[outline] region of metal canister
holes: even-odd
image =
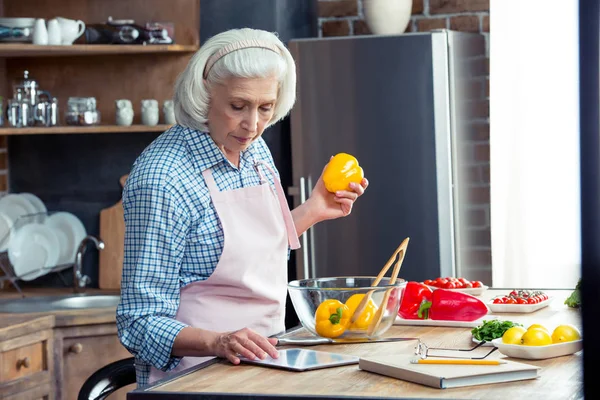
[[[22,125],[20,113],[21,112],[20,105],[20,101],[12,99],[8,101],[7,110],[7,116],[8,122],[10,126],[20,128]]]
[[[57,98],[52,98],[52,101],[48,104],[47,117],[47,126],[54,126],[58,125],[58,102]]]
[[[34,124],[34,119],[33,110],[30,103],[27,101],[22,101],[19,103],[20,107],[20,112],[21,126],[24,127],[33,126]]]

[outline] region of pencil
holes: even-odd
[[[416,364],[438,364],[471,365],[495,365],[506,364],[506,361],[498,360],[482,360],[460,359],[415,359],[411,360],[411,363]]]

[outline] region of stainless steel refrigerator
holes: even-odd
[[[433,279],[439,276],[470,276],[461,259],[461,249],[468,245],[463,233],[466,175],[460,151],[462,137],[474,117],[470,110],[473,104],[466,91],[476,61],[481,59],[485,44],[482,35],[441,30],[428,33],[414,33],[395,36],[365,36],[290,40],[288,44],[298,69],[298,99],[291,115],[291,138],[293,186],[287,189],[296,206],[306,200],[330,157],[342,151],[356,156],[371,184],[364,195],[358,200],[350,216],[317,224],[302,237],[302,248],[296,251],[297,278],[357,275],[376,275],[404,238],[410,236],[410,243],[399,277],[409,280]]]

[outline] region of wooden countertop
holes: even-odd
[[[395,399],[400,398],[467,398],[471,399],[542,398],[571,399],[583,397],[583,378],[582,351],[572,355],[543,360],[513,360],[542,367],[539,379],[441,390],[375,374],[361,370],[355,365],[309,371],[299,373],[250,365],[233,365],[223,359],[206,366],[192,368],[172,378],[129,393],[128,400],[169,399],[187,398],[192,393],[200,398],[202,394],[222,394],[242,397],[246,399],[274,396],[278,398],[289,398],[299,396],[316,396],[320,399],[358,397]],[[488,316],[521,323],[526,327],[534,323],[544,324],[550,328],[563,323],[570,323],[581,328],[580,312],[563,304],[565,298],[571,294],[571,290],[544,290],[555,298],[549,306],[528,314],[503,313]],[[472,348],[471,328],[419,326],[400,326],[394,325],[385,336],[408,337],[418,337],[429,346],[452,348]],[[324,345],[309,347],[313,349],[362,356],[387,355],[397,353],[413,353],[415,341],[341,345]],[[481,296],[484,301],[511,290],[494,290],[490,289]],[[490,358],[506,357],[497,351]]]
[[[30,313],[25,314],[5,313],[0,313],[0,322],[16,320],[20,317],[28,319],[50,316],[54,319],[54,327],[61,327],[74,326],[109,323],[116,323],[116,307],[107,307],[105,308],[94,308],[71,310],[58,310],[50,312]],[[23,288],[24,297],[32,297],[74,294],[72,288]],[[0,299],[17,299],[23,296],[13,288],[8,289],[0,290]],[[119,291],[111,291],[92,288],[88,288],[84,293],[97,295],[102,294],[112,295],[113,294],[119,294]]]
[[[53,329],[55,322],[54,316],[50,315],[44,316],[35,316],[19,314],[0,314],[0,342],[31,333],[47,329]]]

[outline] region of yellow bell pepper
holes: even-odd
[[[371,297],[368,302],[360,316],[349,326],[348,330],[366,330],[374,317],[377,310],[377,307]],[[345,303],[348,307],[350,311],[350,315],[353,315],[356,310],[363,299],[365,295],[363,294],[353,294]]]
[[[341,190],[348,190],[350,182],[360,183],[364,177],[364,173],[362,168],[355,157],[346,153],[339,153],[330,160],[325,169],[323,175],[323,181],[327,190],[330,192],[334,193]]]
[[[334,338],[340,336],[344,333],[349,325],[351,315],[348,306],[335,299],[327,299],[318,306],[315,316],[316,322],[316,331],[321,337]]]

